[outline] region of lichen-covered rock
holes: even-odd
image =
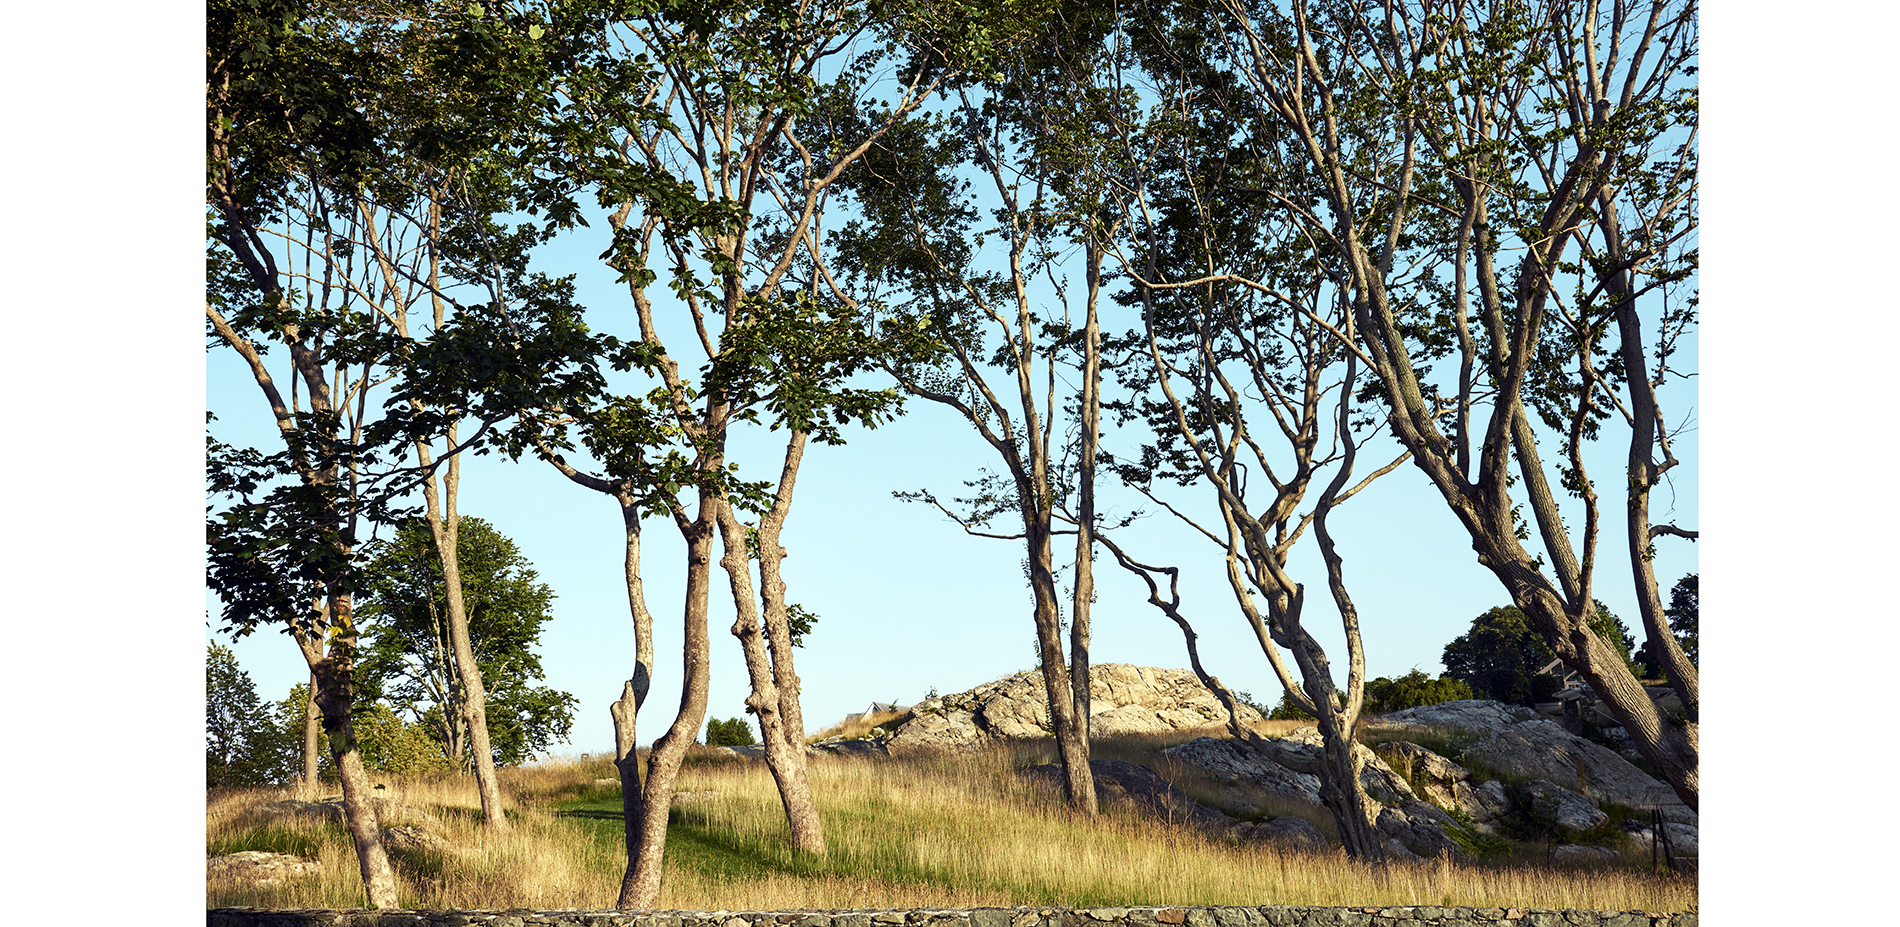
[[[381,837],[386,848],[392,850],[401,850],[443,852],[449,849],[447,841],[432,830],[424,827],[411,825],[398,825],[381,829]]]
[[[313,817],[337,823],[345,822],[344,804],[341,796],[317,801],[283,800],[259,806],[250,813],[265,817]],[[379,824],[386,825],[395,822],[431,824],[438,823],[438,819],[428,811],[396,800],[378,797],[370,799],[370,804]]]
[[[1367,722],[1369,729],[1396,728],[1454,729],[1491,735],[1537,715],[1530,709],[1487,700],[1457,700],[1393,712]]]
[[[826,755],[872,758],[884,757],[889,755],[888,749],[881,741],[869,739],[844,739],[840,738],[820,742],[812,745],[816,752]]]
[[[1183,824],[1222,828],[1231,823],[1231,819],[1215,810],[1202,805],[1176,790],[1148,766],[1113,760],[1090,760],[1090,769],[1094,779],[1099,804],[1104,807],[1125,809]],[[1059,789],[1062,781],[1061,768],[1053,763],[1024,768],[1021,774]]]
[[[1399,775],[1370,749],[1362,744],[1354,743],[1353,748],[1355,757],[1362,765],[1360,776],[1362,786],[1369,797],[1380,804],[1401,804],[1420,800],[1405,778]],[[1323,748],[1323,735],[1315,726],[1302,726],[1280,737],[1281,743],[1294,744],[1307,748],[1301,751],[1317,763]]]
[[[1378,744],[1373,749],[1388,766],[1408,780],[1422,799],[1441,807],[1456,809],[1469,816],[1478,831],[1492,833],[1489,823],[1508,812],[1508,798],[1501,784],[1494,781],[1474,783],[1468,770],[1420,745],[1406,741],[1391,741]]]
[[[1370,730],[1464,731],[1471,740],[1458,758],[1464,766],[1479,765],[1513,777],[1547,780],[1600,802],[1612,802],[1635,808],[1659,807],[1666,819],[1695,826],[1699,816],[1676,798],[1669,787],[1642,772],[1616,752],[1568,732],[1560,725],[1524,708],[1483,700],[1463,700],[1393,712],[1367,723]]]
[[[1287,815],[1274,818],[1257,826],[1253,834],[1257,838],[1303,848],[1322,849],[1330,844],[1324,832],[1311,822],[1296,816]]]
[[[1249,747],[1231,740],[1203,737],[1161,750],[1161,754],[1173,760],[1197,767],[1220,776],[1232,777],[1275,796],[1316,805],[1320,804],[1319,779],[1314,775],[1292,771],[1259,755]]]
[[[961,750],[1004,739],[1036,739],[1053,734],[1040,670],[1029,670],[958,693],[927,699],[912,708],[911,719],[892,732],[883,743],[892,754],[925,750]],[[1103,663],[1090,668],[1090,724],[1093,737],[1196,729],[1224,724],[1228,715],[1219,701],[1191,671]],[[1259,713],[1242,705],[1240,715],[1244,722],[1259,720]]]
[[[1559,845],[1552,849],[1551,854],[1554,859],[1575,862],[1611,862],[1617,859],[1616,852],[1607,848],[1578,845]]]
[[[317,862],[293,855],[262,851],[244,851],[210,858],[207,861],[207,880],[243,882],[259,886],[271,886],[287,880],[316,874],[321,868]]]
[[[1449,834],[1460,826],[1439,808],[1420,802],[1415,802],[1401,807],[1388,807],[1380,810],[1376,822],[1378,832],[1392,840],[1396,840],[1417,855],[1427,858],[1434,858],[1442,854],[1449,854],[1459,859],[1466,856],[1461,846]]]
[[[1585,831],[1604,823],[1609,818],[1588,797],[1547,780],[1539,779],[1520,783],[1514,789],[1538,817],[1547,820],[1566,831],[1573,833]]]

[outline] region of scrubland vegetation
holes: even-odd
[[[811,774],[831,850],[821,859],[791,849],[779,799],[766,766],[715,748],[695,747],[685,766],[671,819],[659,908],[686,910],[1175,904],[1462,905],[1669,911],[1696,909],[1694,877],[1653,875],[1634,854],[1621,865],[1582,867],[1520,858],[1466,865],[1442,859],[1428,865],[1393,863],[1381,870],[1349,861],[1339,852],[1305,852],[1247,843],[1113,806],[1091,822],[1066,810],[1057,790],[1016,774],[1017,768],[1055,760],[1052,742],[955,755],[882,759],[827,758],[814,761]],[[392,848],[404,907],[429,909],[602,908],[613,905],[625,864],[620,798],[608,758],[583,758],[501,771],[514,827],[504,833],[484,829],[474,780],[455,776],[381,778],[382,794],[413,810],[389,815],[384,825],[417,825],[444,839],[438,850]],[[320,873],[266,887],[207,884],[207,906],[358,907],[365,903],[355,855],[342,825],[309,818],[268,817],[260,807],[294,795],[284,789],[213,790],[207,800],[207,854],[266,849],[319,860]],[[1147,763],[1192,796],[1208,785],[1154,754],[1170,737],[1098,742],[1095,757]],[[1275,810],[1301,814],[1325,829],[1331,822],[1320,808]]]

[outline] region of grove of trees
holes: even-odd
[[[301,652],[371,906],[397,899],[366,788],[365,762],[416,764],[414,730],[476,775],[488,824],[506,827],[494,773],[566,733],[572,700],[541,687],[534,644],[551,595],[493,528],[456,510],[462,455],[499,452],[611,501],[625,530],[621,572],[635,641],[614,722],[628,858],[617,907],[650,908],[658,898],[672,792],[685,752],[707,720],[711,595],[725,586],[751,690],[746,700],[799,852],[828,852],[806,768],[795,652],[813,617],[794,602],[781,564],[805,454],[924,403],[954,416],[1001,469],[971,475],[965,498],[908,493],[976,535],[1023,544],[1027,607],[1070,804],[1093,815],[1088,673],[1097,548],[1148,588],[1150,603],[1180,629],[1191,665],[1234,712],[1241,698],[1201,667],[1194,623],[1231,606],[1297,710],[1318,719],[1322,758],[1300,759],[1231,719],[1234,736],[1316,774],[1350,855],[1382,861],[1350,737],[1360,713],[1457,691],[1534,700],[1532,672],[1553,657],[1582,675],[1683,802],[1699,804],[1695,576],[1663,602],[1652,565],[1655,544],[1694,542],[1694,529],[1651,522],[1650,497],[1674,466],[1683,412],[1663,408],[1697,318],[1697,32],[1695,0],[1156,0],[1132,5],[1044,0],[776,0],[743,6],[588,0],[213,0],[206,10],[206,342],[243,362],[277,431],[270,446],[227,445],[207,416],[208,576],[230,634],[281,628]],[[1375,571],[1337,526],[1370,484],[1407,467],[1509,599],[1446,649],[1447,679],[1366,680],[1363,623],[1348,582]],[[678,673],[661,669],[640,541],[652,520],[670,523],[681,541]],[[207,705],[207,776],[234,783],[257,773],[239,731],[262,709],[214,650],[218,711]],[[1631,634],[1597,600],[1595,585],[1607,556],[1627,558],[1651,666],[1685,706],[1665,713],[1640,683]],[[1136,515],[1104,516],[1108,492],[1203,539],[1201,548],[1146,548]],[[541,245],[584,224],[612,234],[593,265],[549,266]],[[1307,584],[1320,574],[1345,642],[1343,679],[1309,623]],[[636,751],[640,711],[660,681],[679,693],[675,719],[644,756]],[[1189,557],[1219,566],[1233,605],[1184,600],[1178,579]],[[1624,456],[1606,497],[1586,452],[1599,445]],[[613,278],[623,296],[580,304],[575,275]],[[1323,567],[1299,576],[1293,552],[1310,535]]]

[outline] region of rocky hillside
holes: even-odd
[[[1003,739],[1033,739],[1052,735],[1045,688],[1039,671],[1029,670],[955,694],[927,699],[912,708],[910,719],[888,732],[881,742],[889,752],[970,749]],[[1199,729],[1226,723],[1225,708],[1191,671],[1116,664],[1103,664],[1090,667],[1091,731],[1099,737]],[[1243,707],[1243,720],[1260,720],[1258,712]]]
[[[1694,859],[1698,850],[1697,814],[1617,751],[1592,742],[1529,710],[1487,701],[1469,700],[1411,709],[1368,720],[1361,736],[1362,779],[1391,855],[1400,858],[1478,855],[1506,850],[1512,841],[1537,843],[1559,858],[1608,860],[1625,851],[1667,844],[1672,857]],[[1150,767],[1110,760],[1092,763],[1105,799],[1249,839],[1312,846],[1328,842],[1312,822],[1329,820],[1320,802],[1318,778],[1274,763],[1229,738],[1202,736],[1159,751],[1162,764],[1195,770],[1197,801],[1174,789]],[[1042,738],[1051,734],[1040,674],[1027,671],[956,694],[926,699],[903,720],[867,740],[821,743],[816,748],[832,753],[881,755],[974,748],[999,741]],[[1095,736],[1201,730],[1225,723],[1224,708],[1190,671],[1106,663],[1091,669],[1092,725]],[[1299,727],[1283,737],[1317,756],[1321,737],[1314,727]],[[1659,834],[1651,826],[1651,810],[1660,811],[1665,822]],[[1053,768],[1026,771],[1054,782]],[[1247,708],[1245,721],[1260,720]]]
[[[1697,855],[1698,815],[1675,798],[1671,790],[1613,751],[1567,731],[1559,724],[1525,709],[1488,701],[1465,700],[1397,712],[1369,721],[1362,737],[1376,746],[1356,748],[1365,765],[1361,777],[1390,854],[1399,858],[1467,855],[1506,847],[1505,838],[1547,845],[1555,858],[1613,859],[1619,850],[1667,842],[1672,857],[1691,858]],[[1251,810],[1244,796],[1263,794],[1320,806],[1318,777],[1284,768],[1232,740],[1203,737],[1162,750],[1161,755],[1211,773],[1217,782],[1229,783],[1236,800],[1216,803],[1243,817]],[[1321,738],[1315,727],[1301,727],[1284,736],[1317,757]],[[1649,810],[1659,810],[1665,822],[1660,836],[1650,826]]]

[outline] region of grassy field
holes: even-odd
[[[662,908],[689,910],[782,910],[812,908],[1258,904],[1380,905],[1423,904],[1675,911],[1696,909],[1695,879],[1647,873],[1647,855],[1630,850],[1621,864],[1583,867],[1507,858],[1478,864],[1394,864],[1381,871],[1353,864],[1338,853],[1305,853],[1231,840],[1128,811],[1111,810],[1091,821],[1067,813],[1057,794],[1016,774],[1022,766],[1053,761],[1053,748],[1031,744],[964,755],[871,760],[829,757],[813,760],[810,774],[832,852],[824,858],[802,857],[789,849],[781,806],[764,763],[739,760],[724,751],[698,748],[683,770],[667,846]],[[503,834],[482,829],[473,779],[382,780],[384,794],[418,810],[405,822],[441,835],[444,847],[394,852],[407,907],[472,909],[610,907],[625,864],[618,792],[608,760],[581,760],[502,771],[514,827]],[[270,789],[212,793],[207,800],[207,855],[254,849],[293,853],[320,861],[319,874],[263,888],[207,884],[207,907],[361,907],[364,901],[352,849],[341,825],[311,820],[269,820],[255,809],[288,795]],[[1163,739],[1097,743],[1094,756],[1148,763],[1190,794],[1212,788],[1153,756]],[[1276,808],[1273,813],[1298,813],[1331,830],[1319,809]]]

